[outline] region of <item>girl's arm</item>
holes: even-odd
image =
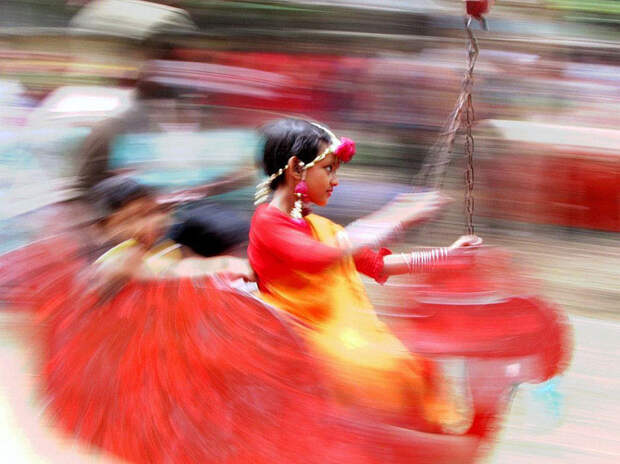
[[[387,276],[411,273],[424,272],[433,269],[435,266],[443,264],[453,257],[461,256],[466,253],[466,249],[474,249],[478,247],[482,244],[482,239],[476,236],[463,236],[448,247],[434,248],[406,253],[390,255],[384,257],[383,275]]]
[[[146,250],[133,243],[125,249],[121,249],[116,253],[104,258],[93,264],[88,274],[91,289],[99,294],[99,302],[105,302],[112,298],[132,279],[145,280],[155,280],[165,277],[196,277],[224,273],[233,280],[241,278],[247,281],[255,281],[254,273],[247,260],[231,256],[218,256],[209,258],[199,257],[192,257],[179,260],[172,258],[166,258],[165,254],[145,259]],[[162,269],[160,271],[154,270],[153,267]]]
[[[278,265],[285,269],[295,270],[312,273],[319,272],[332,265],[351,253],[350,247],[344,243],[339,247],[327,245],[317,240],[294,224],[288,219],[278,214],[271,214],[254,221],[250,231],[250,247],[248,253],[252,254],[253,249],[262,250],[258,253],[254,253],[254,260],[261,262],[266,259],[275,259],[263,265]]]
[[[268,219],[262,218],[254,221],[250,235],[250,242],[254,242],[258,247],[269,250],[269,254],[277,258],[283,267],[309,272],[319,272],[345,257],[353,256],[360,271],[381,281],[381,277],[373,273],[374,257],[367,253],[368,249],[377,248],[404,227],[428,218],[446,201],[437,192],[402,195],[381,210],[355,222],[345,229],[346,233],[337,234],[338,246],[329,246],[318,241],[292,224],[287,218],[272,214],[265,215]],[[381,259],[386,253],[379,252]],[[259,259],[259,255],[254,259]]]
[[[436,191],[431,192],[417,193],[400,195],[393,201],[376,212],[352,223],[346,229],[351,245],[353,254],[363,247],[377,248],[405,229],[413,225],[429,219],[448,201]]]
[[[182,260],[169,270],[170,274],[181,277],[195,277],[223,273],[227,274],[233,281],[240,278],[246,281],[256,281],[255,276],[248,260],[231,256],[218,256],[207,258],[202,257],[186,258]]]

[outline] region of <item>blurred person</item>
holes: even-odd
[[[97,183],[116,174],[110,167],[111,152],[116,139],[125,134],[164,132],[166,123],[175,119],[178,112],[178,93],[174,88],[156,81],[157,62],[154,61],[144,66],[135,84],[135,97],[132,107],[121,115],[107,119],[95,127],[78,149],[77,159],[81,162],[78,172],[77,188],[82,192],[86,192]],[[181,191],[161,198],[165,202],[174,202],[194,200],[228,191],[237,187],[250,177],[246,171],[233,173],[230,177],[218,179],[210,184]]]
[[[81,163],[78,172],[78,189],[85,194],[99,182],[114,175],[110,167],[111,150],[116,139],[123,134],[132,133],[159,132],[161,129],[155,117],[157,113],[160,118],[174,110],[174,100],[176,96],[172,89],[149,82],[146,75],[142,74],[136,83],[135,96],[131,109],[118,116],[109,118],[96,125],[88,136],[79,147],[77,159]]]
[[[345,138],[339,139],[320,125],[297,119],[281,119],[263,127],[264,138],[263,167],[269,178],[258,187],[257,202],[261,202],[273,190],[273,197],[269,204],[258,206],[251,224],[248,256],[256,276],[262,299],[294,317],[298,331],[324,363],[324,370],[339,401],[353,408],[362,407],[366,414],[378,414],[386,419],[424,430],[451,432],[466,431],[471,414],[440,378],[436,366],[430,361],[410,352],[378,318],[367,296],[358,271],[382,283],[391,275],[421,271],[445,263],[454,256],[461,256],[466,248],[480,244],[480,239],[472,236],[461,237],[449,247],[394,255],[386,248],[375,249],[401,229],[430,218],[445,200],[435,192],[402,196],[376,213],[355,222],[345,229],[324,218],[309,212],[308,204],[325,206],[338,183],[337,171],[341,164],[350,161],[354,154],[354,142]]]
[[[112,170],[110,166],[111,152],[115,141],[122,135],[132,133],[162,132],[162,122],[176,111],[176,94],[173,89],[150,80],[147,67],[138,80],[136,87],[136,97],[133,107],[121,115],[104,121],[95,127],[78,149],[77,159],[82,163],[78,171],[78,189],[82,203],[89,204],[87,192],[98,183],[119,173]],[[210,217],[230,216],[237,227],[247,230],[248,226],[241,217],[226,208],[202,201],[206,198],[236,189],[248,182],[253,176],[253,166],[248,166],[207,184],[170,193],[158,194],[158,202],[172,206],[185,203],[194,205],[179,215],[179,225],[171,230],[174,234],[174,239],[200,253],[204,253],[204,244],[200,239],[200,235],[209,235],[216,231],[221,236],[231,229],[225,222],[210,220]],[[197,230],[201,227],[205,230],[201,233]],[[193,230],[188,234],[187,229]]]
[[[91,189],[90,196],[99,216],[97,223],[101,235],[111,248],[96,260],[97,280],[105,296],[119,288],[132,277],[151,277],[193,275],[203,273],[225,273],[231,278],[253,279],[252,272],[246,260],[232,255],[216,256],[231,252],[235,254],[240,243],[245,242],[245,234],[242,228],[235,231],[229,224],[228,234],[224,235],[209,231],[208,226],[195,225],[189,221],[173,226],[173,233],[167,233],[172,219],[163,205],[159,204],[156,191],[144,186],[127,176],[116,176],[102,181]],[[204,255],[217,257],[207,258],[199,256],[191,250],[170,238],[179,237],[188,241],[197,241]]]

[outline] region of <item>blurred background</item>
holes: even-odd
[[[145,183],[171,191],[230,180],[206,200],[251,215],[254,186],[262,175],[254,166],[260,142],[255,129],[266,121],[286,114],[314,118],[356,141],[359,150],[354,162],[340,170],[341,183],[324,213],[343,224],[374,210],[397,194],[411,189],[459,95],[466,59],[462,1],[454,0],[209,1],[184,0],[149,3],[129,0],[5,0],[0,3],[0,253],[28,243],[39,235],[46,207],[78,197],[85,139],[110,119],[125,121],[110,140],[110,169],[132,173]],[[620,2],[616,0],[499,0],[488,17],[490,31],[476,31],[481,50],[475,72],[475,213],[476,232],[489,244],[509,248],[530,274],[540,280],[543,295],[568,310],[575,326],[578,349],[569,375],[564,423],[544,435],[528,426],[526,408],[517,402],[492,462],[618,462],[620,451],[618,440],[620,404],[611,393],[619,391],[619,351],[620,187]],[[459,135],[442,187],[455,200],[441,218],[408,235],[401,247],[445,244],[464,231],[465,159]],[[607,411],[603,423],[591,418],[588,407],[593,403]],[[137,110],[149,116],[138,124],[127,115]],[[64,217],[63,228],[84,218]],[[18,362],[6,354],[7,364]]]

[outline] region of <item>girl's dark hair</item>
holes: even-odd
[[[263,126],[260,131],[264,138],[263,158],[262,162],[264,171],[269,177],[285,166],[292,155],[305,163],[311,162],[318,156],[318,152],[321,142],[331,143],[330,135],[323,129],[301,119],[280,119]],[[269,185],[274,191],[284,180],[284,176],[279,176]]]
[[[131,202],[141,198],[155,197],[155,192],[150,188],[141,184],[132,178],[124,176],[116,176],[105,179],[91,188],[88,195],[91,203],[94,207],[99,219],[103,219],[117,211]]]
[[[248,239],[249,229],[249,221],[228,208],[223,208],[211,203],[207,203],[181,210],[177,214],[178,223],[170,229],[168,237],[174,241],[190,248],[196,253],[203,256],[215,256],[229,251],[233,248],[245,243]]]

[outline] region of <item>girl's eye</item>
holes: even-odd
[[[330,166],[326,166],[326,168],[327,172],[331,173],[333,170],[333,166],[329,165]]]

